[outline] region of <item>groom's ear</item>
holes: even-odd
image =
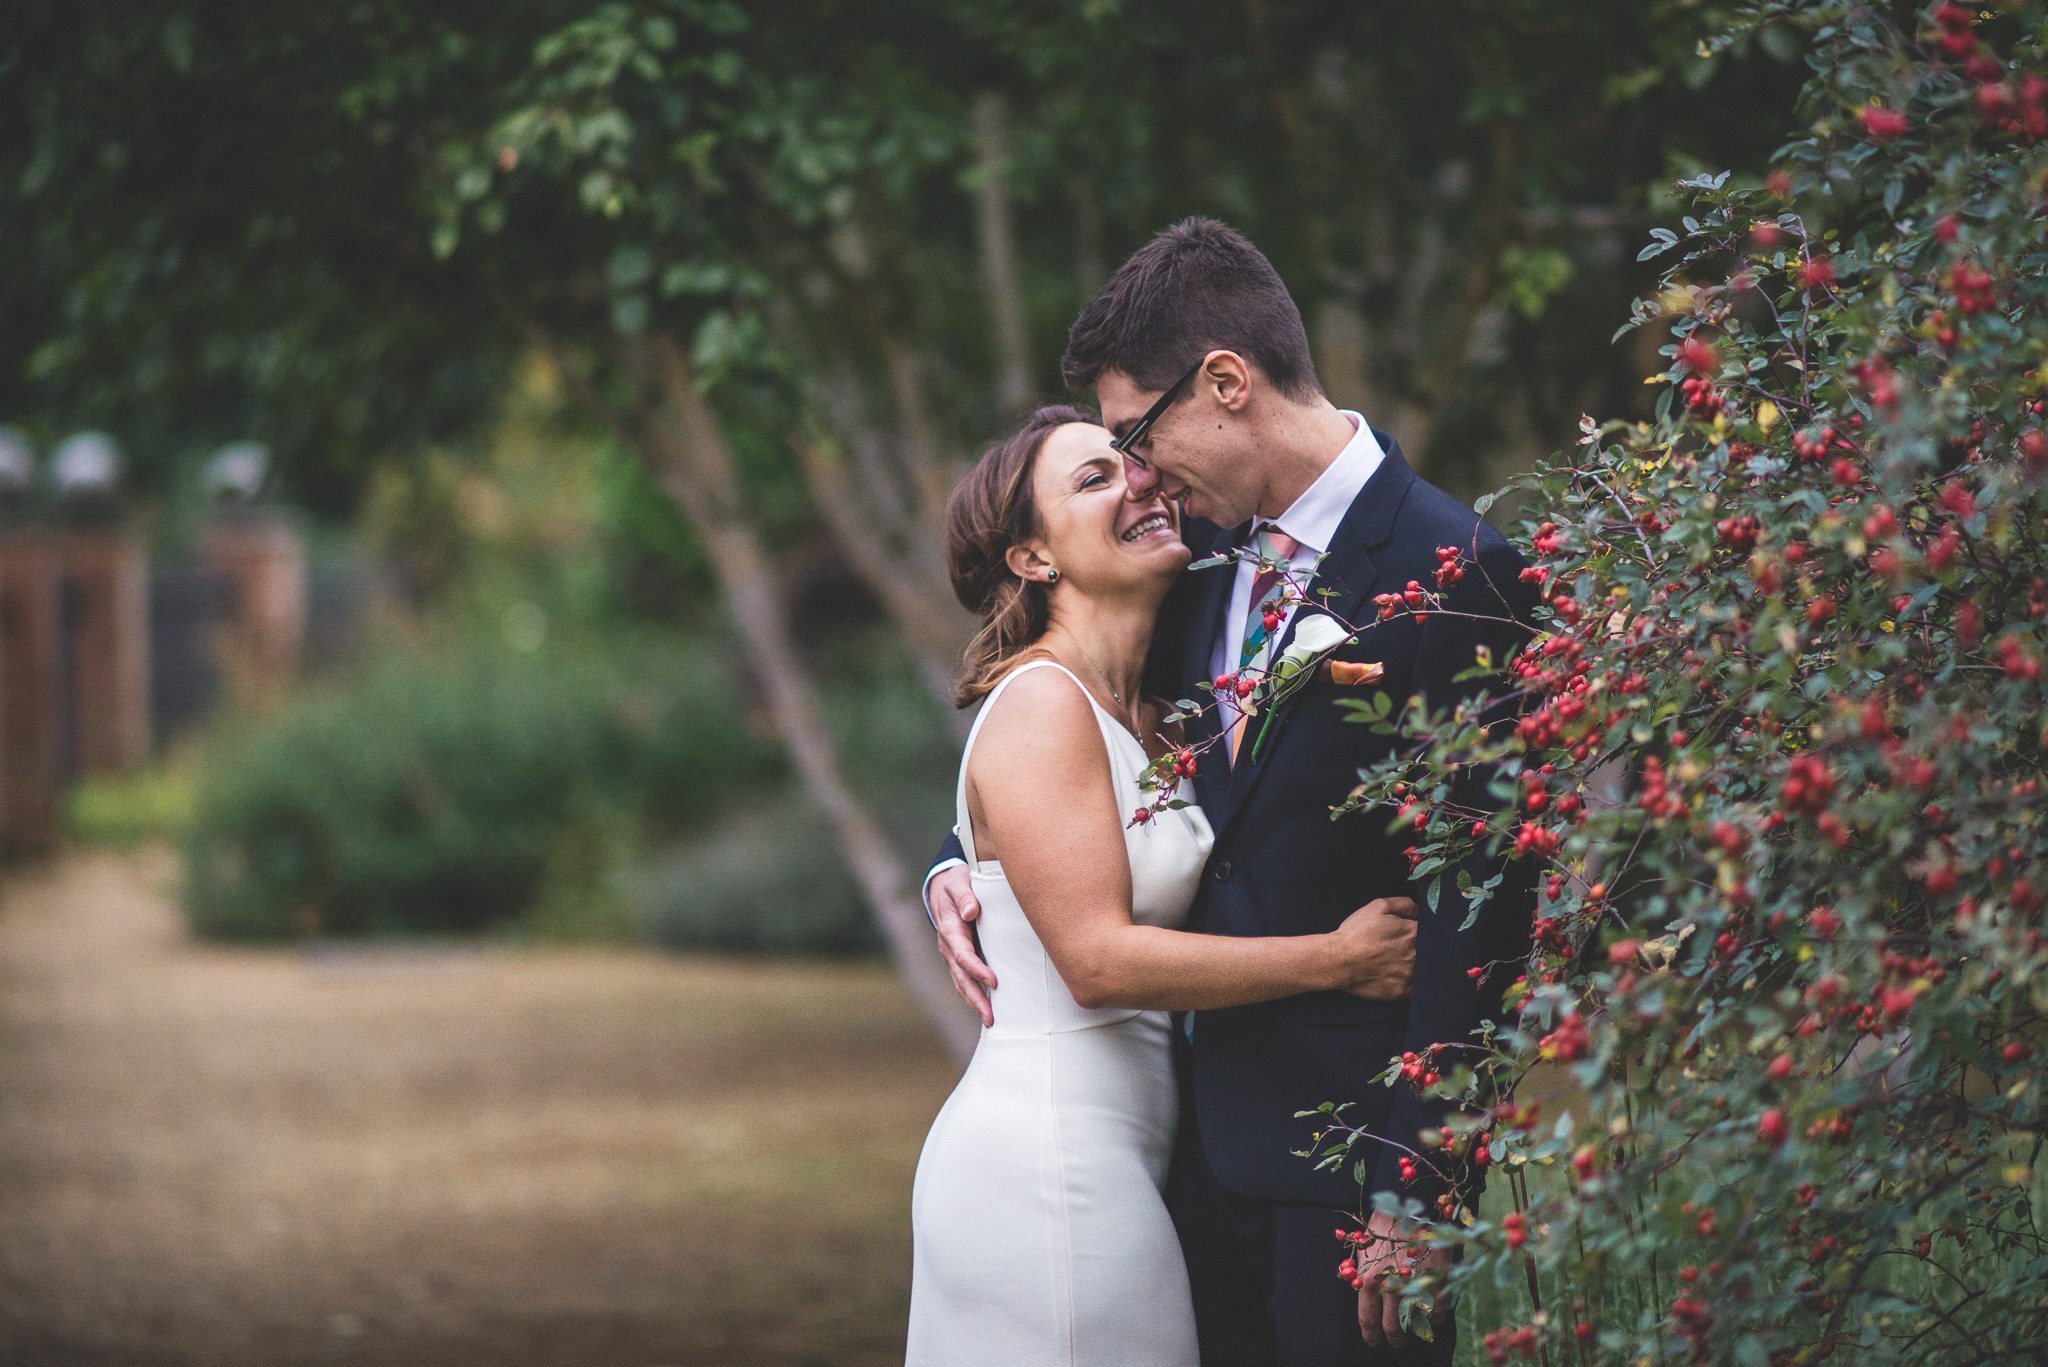
[[[1202,392],[1228,412],[1240,415],[1249,403],[1258,378],[1258,373],[1251,363],[1234,351],[1218,349],[1209,353],[1197,378],[1198,386]]]

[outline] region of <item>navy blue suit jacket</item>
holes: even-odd
[[[1357,783],[1359,768],[1388,753],[1396,741],[1347,718],[1339,699],[1366,695],[1319,677],[1281,704],[1255,762],[1248,743],[1233,768],[1219,745],[1205,754],[1194,788],[1217,836],[1188,928],[1211,934],[1284,935],[1326,932],[1373,898],[1406,894],[1421,908],[1413,995],[1407,1002],[1371,1003],[1340,992],[1303,994],[1267,1003],[1195,1013],[1189,1109],[1211,1169],[1226,1187],[1256,1199],[1351,1207],[1359,1194],[1348,1163],[1330,1173],[1293,1154],[1309,1145],[1313,1122],[1294,1115],[1326,1101],[1355,1103],[1346,1116],[1365,1129],[1412,1147],[1443,1115],[1404,1083],[1390,1089],[1371,1082],[1396,1054],[1463,1040],[1492,1015],[1526,955],[1535,899],[1533,868],[1477,856],[1465,867],[1475,886],[1506,870],[1507,877],[1469,930],[1454,870],[1443,872],[1437,912],[1427,912],[1426,886],[1411,879],[1403,836],[1386,834],[1384,812],[1361,812],[1333,821],[1329,813]],[[1524,562],[1507,540],[1468,507],[1414,475],[1391,437],[1375,432],[1387,456],[1343,519],[1309,596],[1347,621],[1372,623],[1332,658],[1382,664],[1397,715],[1412,694],[1441,709],[1489,685],[1485,680],[1459,680],[1484,644],[1499,667],[1526,638],[1537,594],[1519,578]],[[1227,565],[1187,575],[1166,601],[1148,666],[1147,687],[1171,698],[1200,698],[1235,570]],[[1445,593],[1448,609],[1494,620],[1444,614],[1374,622],[1373,593],[1399,590],[1411,579],[1431,587],[1443,546],[1460,547],[1467,573]],[[1429,1203],[1442,1186],[1429,1178],[1403,1185],[1393,1147],[1367,1143],[1352,1153],[1366,1162],[1370,1189],[1407,1192]],[[1198,558],[1242,543],[1249,527],[1226,530],[1192,519],[1182,532]],[[1213,712],[1192,724],[1194,740],[1214,736]],[[1485,982],[1474,982],[1468,968],[1497,965]],[[958,841],[949,840],[938,859],[959,858]]]

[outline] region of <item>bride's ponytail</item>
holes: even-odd
[[[955,690],[955,706],[965,708],[989,692],[1005,673],[1016,656],[1034,645],[1049,624],[1049,586],[1017,576],[1006,563],[1007,551],[1039,534],[1041,529],[1031,485],[1037,456],[1048,434],[1066,423],[1094,421],[1088,414],[1065,404],[1038,408],[1016,433],[990,446],[953,491],[946,513],[946,549],[949,577],[957,599],[980,618],[979,628],[964,652]]]

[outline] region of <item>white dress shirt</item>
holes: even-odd
[[[1386,456],[1359,412],[1340,410],[1355,428],[1351,440],[1301,495],[1276,519],[1254,519],[1252,538],[1270,526],[1299,542],[1290,562],[1292,578],[1305,587],[1319,558],[1330,550],[1339,525]],[[1210,655],[1210,676],[1236,672],[1257,565],[1249,560],[1238,562],[1220,633]],[[1219,723],[1226,730],[1238,721],[1235,696],[1220,701]],[[1294,609],[1289,606],[1272,638],[1277,644],[1291,622]]]

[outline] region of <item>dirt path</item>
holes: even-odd
[[[0,1364],[274,1367],[308,1363],[733,1367],[899,1363],[908,1267],[908,1187],[917,1147],[953,1076],[884,969],[767,964],[559,950],[241,951],[189,945],[163,892],[174,868],[156,855],[81,855],[10,880],[0,901]]]

